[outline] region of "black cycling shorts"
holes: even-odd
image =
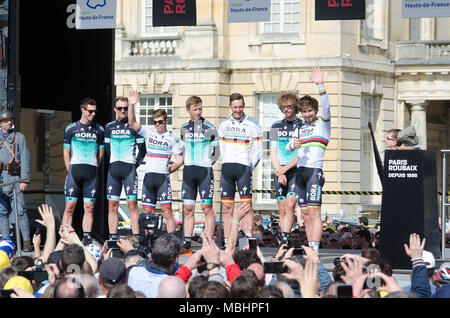
[[[252,201],[252,172],[250,167],[242,164],[234,163],[223,163],[222,167],[220,184],[221,188],[221,198],[222,202],[234,202],[235,192],[237,187],[240,197],[240,201]]]
[[[274,182],[275,194],[277,202],[284,202],[286,199],[286,197],[292,197],[296,198],[296,186],[295,182],[296,180],[297,168],[295,167],[290,169],[285,173],[287,180],[287,185],[282,185],[278,182],[278,178],[275,174],[274,177]]]
[[[152,173],[146,173],[144,177],[142,195],[142,206],[149,209],[154,210],[156,206],[157,201],[159,201],[161,207],[168,206],[172,206],[172,192],[170,178],[170,174]]]
[[[325,182],[325,178],[322,169],[302,167],[297,168],[296,182],[296,186],[298,198],[298,203],[301,209],[312,208],[320,208],[322,201],[322,188]]]
[[[213,169],[210,167],[204,167],[192,165],[193,166],[185,166],[183,170],[182,193],[182,199],[184,205],[195,205],[197,196],[197,190],[200,195],[201,204],[210,205],[212,204],[214,192],[214,178]]]
[[[68,174],[65,181],[64,192],[66,202],[76,203],[78,196],[81,190],[84,199],[84,203],[95,203],[96,198],[97,194],[98,180],[97,173],[98,168],[96,166],[85,164],[74,164],[69,166]]]
[[[128,163],[124,162],[117,161],[112,163],[109,167],[107,179],[106,191],[107,195],[107,199],[113,201],[120,201],[120,196],[122,189],[122,184],[125,191],[127,201],[136,201],[138,192],[138,177],[136,172],[136,168],[135,164]]]

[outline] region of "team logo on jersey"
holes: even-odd
[[[119,135],[117,134],[125,135],[129,135],[131,134],[130,130],[126,129],[115,129],[117,130],[112,130],[111,133],[113,135]]]
[[[288,136],[290,137],[294,137],[294,131],[289,131],[283,130],[285,131],[279,130],[278,131],[278,137],[284,137]],[[286,130],[286,127],[285,128]]]
[[[226,127],[226,132],[229,133],[227,132],[234,133],[239,133],[244,134],[246,133],[246,129],[245,128],[237,127]]]
[[[205,137],[203,133],[199,133],[195,132],[195,133],[190,132],[186,132],[185,134],[185,138],[199,138],[204,139]]]
[[[161,140],[154,139],[151,137],[149,137],[148,142],[153,145],[165,146],[168,147],[168,142]]]
[[[97,135],[95,133],[83,132],[76,132],[74,136],[78,138],[86,138],[97,139]]]
[[[310,136],[313,132],[315,127],[315,124],[311,124],[311,125],[307,127],[305,126],[301,128],[300,133],[300,137]]]

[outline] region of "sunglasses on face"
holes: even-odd
[[[97,110],[85,110],[90,113],[88,114],[92,114],[97,112]]]
[[[153,124],[156,125],[156,124],[161,125],[165,123],[165,120],[153,120]]]
[[[117,107],[115,108],[119,111],[128,111],[128,107]]]
[[[283,111],[287,109],[291,109],[295,106],[291,105],[287,105],[283,106],[280,106],[280,109]]]

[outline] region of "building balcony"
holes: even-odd
[[[420,42],[400,42],[396,43],[396,57],[395,61],[396,65],[408,65],[427,64],[429,65],[450,64],[450,41],[422,41]]]
[[[167,37],[163,38],[125,38],[122,43],[123,47],[123,57],[162,57],[166,56],[171,57],[177,55],[177,50],[179,46],[180,37]]]

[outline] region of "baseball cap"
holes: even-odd
[[[427,262],[426,267],[429,268],[434,268],[436,266],[435,262],[435,258],[431,252],[423,250],[422,259],[426,264]]]
[[[0,251],[0,270],[6,268],[10,263],[10,259],[7,254],[7,253],[1,250]]]
[[[333,240],[339,241],[340,240],[340,236],[336,233],[332,233],[329,235],[328,242],[329,242]]]
[[[6,289],[19,288],[23,290],[28,292],[33,293],[33,288],[29,280],[22,276],[14,276],[7,281],[3,288]]]
[[[11,245],[9,241],[5,240],[1,240],[0,243],[0,250],[4,251],[8,256],[11,259],[13,255],[14,246],[13,244]]]
[[[125,278],[126,274],[126,267],[124,263],[120,259],[116,258],[109,258],[100,265],[99,274],[101,281],[107,283],[111,284],[115,284],[123,282]]]
[[[2,241],[9,243],[14,250],[15,247],[14,242],[8,237],[4,238],[3,237]]]

